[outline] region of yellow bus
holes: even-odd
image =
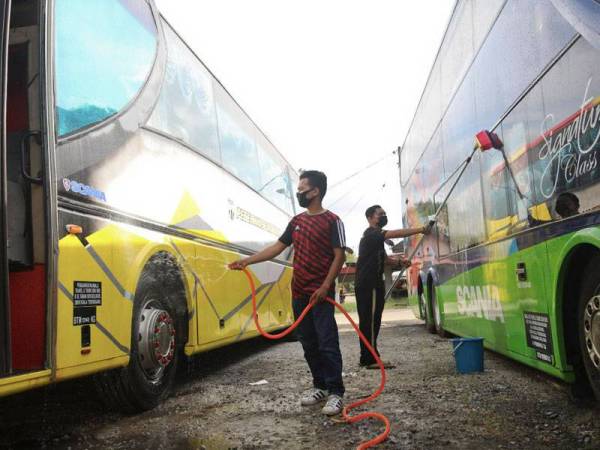
[[[0,11],[2,78],[1,214],[0,229],[4,245],[0,246],[0,395],[6,395],[63,380],[95,373],[96,384],[108,402],[128,411],[151,409],[168,395],[180,358],[256,336],[247,281],[239,273],[226,270],[226,264],[263,247],[278,237],[296,210],[292,188],[298,177],[287,161],[159,13],[151,0],[4,0]],[[251,267],[258,287],[260,321],[271,331],[291,324],[290,252],[281,259]]]

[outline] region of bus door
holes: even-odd
[[[40,45],[39,30],[40,5],[38,0],[13,0],[10,17],[10,30],[8,36],[7,58],[4,74],[6,78],[6,91],[3,100],[5,119],[2,123],[4,137],[2,185],[6,206],[3,210],[3,232],[6,236],[2,261],[4,281],[8,277],[8,292],[4,292],[4,320],[8,322],[9,338],[8,353],[10,357],[9,366],[4,369],[14,374],[43,369],[47,366],[46,329],[47,320],[46,289],[47,258],[46,253],[46,235],[47,209],[45,203],[45,168],[41,135],[40,69],[39,64]]]

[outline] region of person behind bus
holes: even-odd
[[[405,266],[411,263],[405,260],[401,261],[388,257],[383,246],[386,239],[401,238],[430,231],[431,226],[409,229],[383,230],[387,223],[387,216],[385,210],[379,205],[373,205],[367,209],[365,213],[369,226],[364,232],[359,244],[359,253],[356,265],[355,284],[355,292],[359,321],[359,329],[379,355],[377,348],[377,338],[379,333],[384,305],[384,282],[383,277],[384,265],[396,265],[400,263]],[[360,358],[359,365],[368,368],[378,368],[375,359],[360,339]],[[384,363],[389,367],[389,363]]]
[[[324,301],[325,297],[335,298],[335,280],[345,261],[345,242],[344,225],[338,216],[322,207],[322,201],[327,189],[327,179],[325,173],[310,170],[301,173],[297,192],[298,202],[306,211],[293,217],[286,229],[277,242],[250,257],[233,262],[228,266],[232,269],[240,270],[251,264],[269,260],[277,256],[291,244],[294,248],[292,291],[292,303],[295,319],[299,316],[310,302],[315,304],[296,329],[298,338],[304,350],[304,355],[312,374],[314,388],[304,394],[300,400],[302,406],[312,405],[328,400],[322,410],[325,415],[339,414],[343,407],[344,384],[342,378],[342,358],[339,343],[338,329],[334,315],[334,305]]]
[[[566,218],[575,215],[579,214],[579,208],[580,206],[578,197],[574,194],[569,192],[562,192],[557,198],[555,205],[555,210],[562,218]]]

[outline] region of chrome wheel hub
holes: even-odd
[[[584,332],[586,349],[591,360],[595,367],[600,370],[600,296],[593,296],[587,303],[585,307],[583,323],[583,330]]]
[[[162,371],[172,362],[175,352],[175,331],[173,320],[167,311],[156,307],[152,302],[148,302],[140,312],[138,333],[139,349],[139,358],[141,366],[144,370],[149,378],[159,379],[162,375]]]

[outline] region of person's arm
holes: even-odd
[[[265,261],[272,259],[281,253],[288,246],[281,242],[282,241],[278,241],[273,244],[269,246],[255,254],[248,257],[233,262],[228,265],[228,268],[234,270],[242,270],[247,266],[253,264]]]
[[[334,255],[334,259],[329,269],[327,276],[320,287],[313,293],[310,299],[311,302],[318,302],[323,301],[328,294],[334,282],[346,259],[344,249],[342,248],[333,248]]]
[[[385,264],[396,268],[405,268],[410,266],[411,264],[409,260],[404,257],[399,256],[397,257],[391,257],[387,255],[386,254],[386,259]]]
[[[384,235],[385,239],[403,238],[417,234],[427,234],[431,229],[430,225],[418,228],[413,228],[390,230],[385,230]]]
[[[293,225],[291,220],[278,241],[255,254],[248,257],[233,262],[228,265],[228,268],[232,270],[243,270],[246,266],[272,259],[278,255],[289,246],[292,245],[292,235]]]

